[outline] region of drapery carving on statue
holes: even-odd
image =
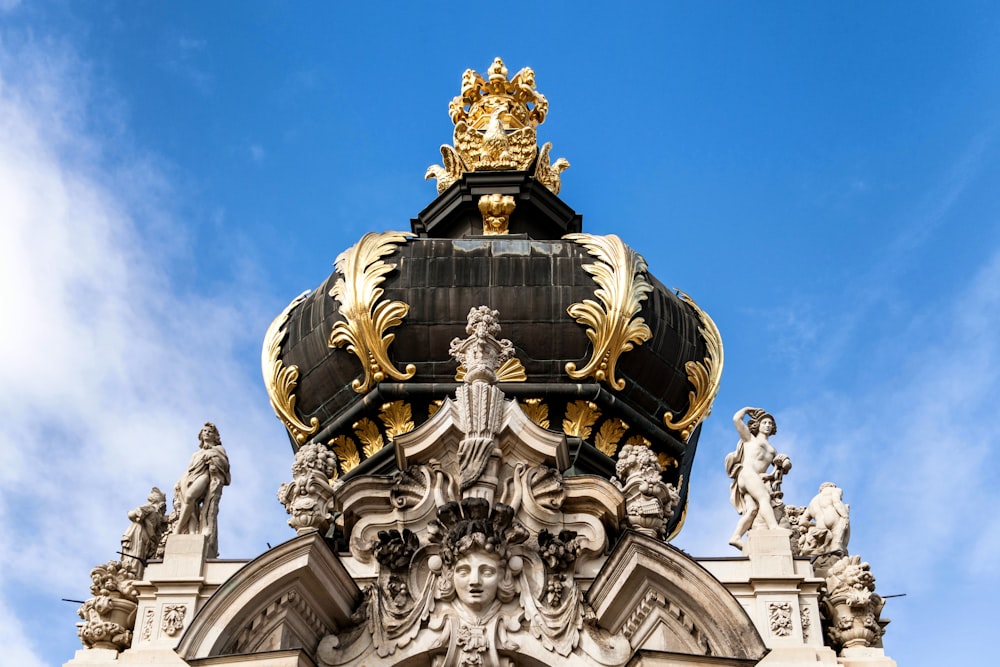
[[[320,443],[310,443],[302,446],[296,454],[292,467],[293,480],[288,483],[283,483],[278,490],[278,499],[285,507],[288,514],[292,515],[288,523],[299,535],[316,530],[324,535],[332,524],[334,503],[333,497],[337,473],[335,453]]]
[[[459,444],[460,487],[463,491],[475,487],[469,494],[492,500],[496,488],[501,452],[496,446],[496,437],[503,415],[504,395],[496,386],[497,379],[496,372],[502,363],[514,356],[512,341],[497,338],[501,330],[498,320],[499,312],[484,305],[471,309],[468,315],[466,331],[469,335],[466,339],[453,338],[450,347],[450,354],[466,371],[463,382],[456,392],[456,400],[462,429],[466,435]]]
[[[622,492],[626,500],[626,521],[630,527],[644,534],[661,539],[666,539],[666,528],[680,499],[679,495],[674,486],[663,481],[659,462],[657,456],[649,447],[638,445],[626,445],[620,450],[616,466],[617,477],[611,480]]]
[[[744,407],[734,414],[733,421],[740,438],[737,449],[725,457],[726,472],[731,479],[731,502],[741,516],[731,537],[729,543],[738,549],[743,549],[742,536],[752,527],[779,528],[779,517],[783,512],[781,485],[782,478],[791,468],[791,463],[786,455],[777,453],[767,438],[778,433],[774,417],[760,408]]]
[[[218,430],[214,424],[207,422],[199,433],[199,449],[192,456],[187,469],[174,487],[174,502],[178,509],[178,515],[172,530],[178,534],[202,534],[208,536],[206,552],[208,558],[218,557],[218,530],[217,519],[222,488],[230,484],[230,466],[227,454],[222,446]]]

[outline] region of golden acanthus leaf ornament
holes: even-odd
[[[587,327],[586,332],[594,350],[589,361],[580,369],[574,361],[566,364],[566,372],[573,379],[581,379],[590,376],[599,382],[606,382],[613,388],[619,391],[625,387],[625,382],[615,376],[616,364],[620,355],[650,339],[653,334],[643,318],[637,316],[647,295],[653,288],[645,277],[646,263],[642,256],[630,248],[615,235],[601,236],[579,233],[563,236],[585,247],[599,262],[582,266],[583,270],[590,274],[598,287],[594,293],[601,303],[590,300],[572,304],[566,311],[579,323]]]
[[[595,437],[595,447],[604,454],[609,457],[613,457],[617,451],[619,442],[621,438],[627,430],[628,426],[618,418],[612,418],[604,422]]]
[[[686,293],[676,290],[678,296],[697,313],[702,326],[698,330],[706,345],[706,357],[700,362],[688,361],[685,365],[688,380],[694,388],[689,394],[689,404],[686,412],[675,421],[673,416],[669,411],[664,414],[663,420],[665,425],[672,430],[679,431],[683,440],[688,440],[698,424],[710,415],[712,406],[720,387],[724,358],[724,354],[721,335],[713,320]]]
[[[352,427],[356,435],[363,445],[363,450],[366,460],[384,448],[384,439],[377,423],[366,417],[355,423]]]
[[[414,235],[407,232],[366,233],[357,244],[339,255],[335,262],[336,269],[341,275],[329,293],[340,303],[339,313],[346,319],[335,324],[331,332],[328,345],[336,348],[345,347],[361,361],[364,373],[363,379],[355,379],[351,386],[358,393],[364,393],[388,377],[400,381],[408,380],[415,374],[415,366],[409,363],[402,372],[396,369],[388,356],[388,349],[395,337],[395,333],[387,333],[388,329],[399,325],[409,312],[409,305],[400,301],[381,300],[384,290],[380,287],[386,275],[396,269],[396,264],[384,262],[381,258],[395,253],[398,246]]]
[[[272,408],[297,443],[301,444],[319,429],[319,420],[314,416],[307,424],[300,419],[295,411],[296,397],[294,393],[299,375],[299,368],[295,365],[285,366],[280,358],[282,345],[288,332],[285,326],[290,313],[311,293],[307,290],[294,299],[274,320],[265,333],[261,357],[262,374]]]
[[[346,473],[360,464],[360,455],[358,451],[357,446],[349,436],[341,435],[329,441],[328,445],[334,452],[337,456],[341,470]]]
[[[567,436],[576,437],[586,440],[590,437],[593,425],[599,417],[601,413],[596,404],[589,401],[578,400],[567,404],[562,427],[563,431]]]
[[[397,436],[411,431],[415,428],[415,424],[412,418],[412,409],[410,404],[400,400],[395,401],[383,404],[380,410],[379,416],[385,427],[386,433],[386,437],[391,441]]]

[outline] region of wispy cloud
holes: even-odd
[[[45,651],[68,659],[75,643],[72,608],[59,597],[85,598],[90,567],[114,557],[129,508],[139,505],[152,484],[171,489],[196,443],[200,423],[209,418],[217,422],[233,463],[234,485],[223,495],[220,544],[224,556],[253,556],[266,541],[279,542],[291,534],[266,533],[283,524],[274,493],[288,463],[288,447],[281,427],[268,413],[257,370],[240,351],[254,348],[278,304],[268,303],[266,291],[254,283],[232,284],[211,295],[180,291],[168,277],[185,253],[167,259],[153,243],[153,227],[173,229],[183,246],[187,233],[171,215],[169,186],[149,155],[126,158],[127,164],[104,164],[98,159],[102,137],[89,134],[78,96],[56,94],[86,86],[86,69],[67,48],[57,53],[26,46],[15,51],[0,45],[0,312],[5,314],[0,333],[0,383],[9,390],[0,393],[0,473],[0,619],[6,656],[23,665],[43,664]],[[45,627],[46,646],[24,636],[28,628]],[[55,606],[66,621],[61,628],[40,621],[53,615]],[[31,581],[31,605],[14,598]],[[11,73],[27,71],[31,77],[13,78]],[[156,223],[146,216],[160,210]]]

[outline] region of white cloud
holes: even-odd
[[[277,542],[292,536],[281,530],[283,512],[274,497],[277,484],[286,476],[291,455],[281,427],[268,412],[253,354],[239,352],[254,347],[279,304],[270,304],[251,276],[212,295],[179,292],[167,277],[193,248],[185,248],[189,234],[170,215],[169,187],[152,158],[138,156],[117,164],[101,163],[102,137],[90,133],[86,68],[68,49],[0,46],[0,349],[0,462],[0,562],[0,615],[5,656],[26,665],[70,658],[76,644],[73,608],[58,598],[86,598],[89,568],[114,557],[129,508],[140,505],[152,484],[171,489],[196,445],[196,435],[204,419],[216,420],[232,461],[234,483],[222,497],[220,546],[224,557],[251,557],[263,550],[265,540]],[[166,228],[179,239],[167,255],[155,242]],[[55,628],[41,621],[56,610],[66,624]],[[21,622],[9,622],[14,608]]]

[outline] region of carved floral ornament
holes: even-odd
[[[546,143],[539,153],[535,128],[544,121],[548,108],[547,99],[536,90],[534,71],[525,67],[508,80],[508,71],[501,58],[496,58],[484,76],[470,69],[463,74],[461,93],[449,104],[449,112],[454,125],[454,146],[441,145],[443,165],[431,165],[424,177],[437,179],[437,190],[440,194],[467,172],[506,170],[527,171],[535,164],[535,177],[556,195],[561,188],[560,173],[570,165],[563,157],[550,164],[551,143]]]

